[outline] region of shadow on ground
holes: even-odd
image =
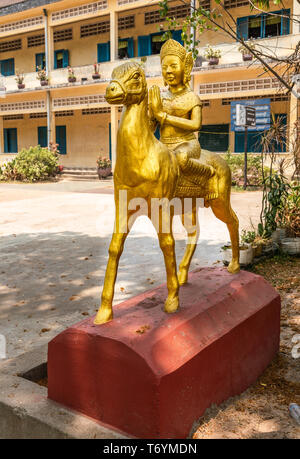
[[[99,306],[108,254],[110,237],[96,237],[74,232],[62,232],[56,233],[40,232],[38,233],[23,233],[1,237],[0,242],[0,332],[7,337],[9,356],[14,356],[43,343],[65,328],[88,316],[94,315]],[[156,237],[133,235],[128,237],[120,262],[115,290],[114,304],[118,303],[165,282],[165,271],[163,257]],[[202,240],[198,245],[192,268],[207,264],[207,253],[211,254],[215,252],[217,258],[220,244]],[[183,254],[185,246],[185,240],[180,240],[175,242],[178,263]]]

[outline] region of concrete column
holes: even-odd
[[[116,106],[111,106],[111,144],[112,164],[112,170],[114,170],[116,159],[117,136],[118,124],[118,107]]]
[[[111,10],[110,15],[110,60],[113,61],[117,60],[118,56],[118,16],[117,12]]]
[[[291,153],[293,146],[294,142],[296,141],[297,131],[295,128],[295,124],[297,121],[297,107],[298,109],[297,104],[298,100],[296,96],[292,93],[290,95],[290,105],[289,116],[288,131],[289,129],[288,136],[288,149]]]
[[[0,116],[0,154],[3,154],[4,152],[4,127],[3,116]]]
[[[292,15],[295,16],[296,16],[297,21],[291,21],[291,31],[290,29],[291,34],[298,34],[300,31],[300,26],[299,22],[300,16],[300,4],[298,0],[293,0],[293,6]]]
[[[49,24],[48,16],[44,13],[45,14],[44,18],[45,34],[45,49],[46,71],[48,76],[52,69],[53,71],[54,65],[54,45],[53,32],[53,28]]]

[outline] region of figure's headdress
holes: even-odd
[[[193,58],[191,52],[187,52],[185,48],[177,41],[172,39],[170,39],[165,42],[161,48],[160,57],[161,63],[165,57],[165,56],[170,55],[174,55],[179,57],[184,64],[184,84],[188,85],[191,78],[191,73],[193,66]]]

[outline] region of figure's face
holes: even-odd
[[[183,84],[184,76],[184,64],[178,56],[173,55],[169,55],[163,58],[162,65],[162,73],[164,80],[168,86],[177,86]]]

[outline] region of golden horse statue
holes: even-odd
[[[189,268],[199,235],[196,198],[203,198],[205,206],[211,208],[216,217],[227,225],[232,245],[232,259],[227,269],[232,273],[239,272],[239,241],[238,220],[230,205],[231,173],[229,166],[220,156],[208,151],[189,155],[194,140],[188,139],[183,127],[188,125],[189,119],[180,120],[161,112],[158,90],[152,87],[152,103],[149,108],[147,85],[144,70],[139,64],[129,61],[113,69],[111,81],[106,90],[106,100],[111,104],[124,105],[117,135],[117,149],[114,173],[114,190],[116,211],[114,231],[109,249],[109,258],[106,271],[100,307],[93,323],[100,324],[113,320],[112,304],[119,260],[123,250],[125,240],[136,217],[142,213],[150,218],[153,201],[178,199],[182,202],[186,197],[193,200],[188,213],[182,213],[182,221],[188,220],[194,222],[188,233],[188,239],[186,249],[177,274],[174,237],[172,233],[173,207],[159,206],[157,231],[160,247],[163,253],[166,269],[168,296],[165,303],[165,313],[175,313],[179,307],[179,286],[187,282]],[[174,151],[154,136],[153,118],[160,119],[160,124],[173,121],[182,131],[182,141]],[[127,207],[125,212],[120,212],[120,197],[125,191],[128,204],[137,198],[145,203],[144,210],[136,211],[136,205]],[[175,74],[175,78],[166,76],[172,87],[172,82],[177,81],[175,66],[169,73]],[[199,123],[190,124],[191,130],[199,130]],[[197,120],[200,108],[196,106],[196,113],[192,118]],[[188,167],[182,166],[181,161]]]

